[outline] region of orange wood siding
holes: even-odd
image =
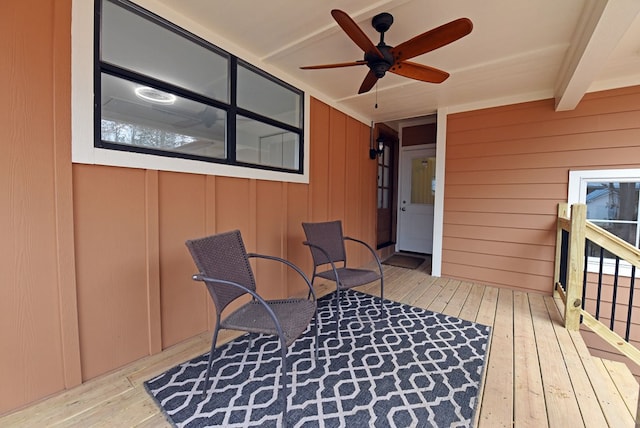
[[[70,0],[18,0],[3,3],[0,25],[6,67],[0,68],[8,95],[0,110],[5,132],[0,159],[0,271],[2,275],[2,297],[0,301],[0,334],[3,350],[0,354],[0,415],[110,371],[214,327],[214,311],[204,285],[190,280],[195,268],[184,244],[186,239],[237,228],[242,231],[248,251],[268,253],[291,260],[310,275],[312,265],[308,249],[303,246],[302,221],[320,221],[338,218],[345,222],[345,232],[375,244],[375,163],[367,160],[369,127],[314,99],[310,100],[311,136],[305,147],[310,153],[310,184],[297,184],[71,163]],[[271,298],[306,293],[304,284],[294,272],[269,262],[254,262],[260,292]]]
[[[349,142],[346,137],[346,117],[335,109],[331,109],[329,117],[330,140],[328,147],[329,158],[328,161],[328,184],[329,196],[327,201],[328,207],[328,219],[344,219],[345,209],[345,201],[346,155],[346,147]]]
[[[327,105],[315,100],[311,100],[311,128],[310,130],[312,137],[306,149],[310,152],[311,163],[309,172],[310,176],[309,190],[310,189],[309,211],[310,217],[309,221],[324,221],[329,218],[328,201],[331,188],[326,184],[329,176],[330,143],[329,130],[331,129],[329,116],[332,109]]]
[[[80,342],[83,380],[90,379],[120,366],[149,354],[149,340],[147,304],[147,257],[145,189],[145,171],[137,169],[125,169],[101,166],[74,165],[74,209],[76,252],[78,307],[78,320],[80,327]]]
[[[312,263],[308,253],[308,248],[301,243],[306,239],[300,223],[310,220],[309,205],[309,185],[289,183],[284,185],[286,186],[286,198],[287,212],[285,228],[287,230],[285,243],[288,260],[300,267],[309,276],[312,271]],[[289,294],[307,296],[308,288],[303,279],[295,272],[291,269],[287,269],[287,283],[289,287]]]
[[[195,273],[195,267],[184,243],[187,239],[196,238],[206,235],[206,220],[207,184],[206,177],[201,175],[160,172],[158,189],[159,199],[159,230],[160,252],[159,263],[160,267],[162,338],[164,348],[208,329],[208,295],[204,286],[191,280],[191,275]]]
[[[0,128],[4,131],[0,143],[0,273],[0,379],[0,414],[80,382],[80,367],[75,290],[70,149],[70,0],[52,1],[26,0],[2,2],[0,17],[0,74],[4,94],[0,109]]]
[[[593,169],[637,167],[640,156],[640,87],[587,94],[576,110],[565,112],[555,112],[553,99],[449,115],[447,127],[447,137],[442,272],[444,276],[548,293],[552,290],[553,259],[555,240],[555,218],[557,203],[567,199],[569,169]]]

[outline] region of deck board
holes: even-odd
[[[538,351],[540,356],[545,356],[545,358],[539,358],[549,425],[555,427],[578,427],[585,426],[565,363],[562,357],[561,349],[556,336],[543,296],[530,294],[529,298],[533,319],[534,329],[538,342]]]
[[[502,289],[498,290],[496,311],[494,320],[488,365],[487,364],[485,383],[479,417],[479,426],[496,427],[513,427],[513,311],[512,291]]]
[[[623,400],[630,414],[632,415],[637,411],[639,389],[634,377],[629,377],[630,370],[625,364],[618,361],[614,361],[602,359],[595,359],[594,362],[603,364],[607,374],[611,379]]]
[[[528,295],[523,292],[514,292],[514,319],[513,323],[514,335],[514,420],[515,426],[522,427],[542,428],[548,426],[541,371],[538,363],[539,358]]]
[[[596,395],[591,387],[589,377],[586,372],[579,355],[572,341],[569,331],[563,327],[562,320],[557,307],[551,297],[545,297],[545,303],[551,319],[553,328],[556,336],[573,389],[576,393],[576,401],[580,410],[585,426],[594,428],[601,427],[606,425],[606,419],[599,408],[599,404]]]
[[[560,313],[552,297],[444,278],[431,277],[426,272],[429,263],[425,263],[418,269],[412,270],[385,265],[385,297],[394,300],[491,326],[492,331],[476,423],[479,428],[508,427],[573,427],[588,426],[633,427],[638,397],[638,385],[625,366],[590,356],[579,332],[569,332],[562,326]],[[142,382],[181,362],[208,351],[211,333],[205,332],[169,348],[159,354],[144,358],[117,370],[16,412],[0,417],[0,426],[22,427],[45,426],[73,427],[98,426],[138,427],[142,428],[171,426],[144,389]],[[335,284],[320,281],[316,286],[317,295],[322,296],[335,290]],[[380,287],[377,282],[358,289],[379,296]],[[222,331],[218,343],[232,339],[238,333]]]

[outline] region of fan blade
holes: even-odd
[[[370,69],[368,73],[365,77],[357,94],[361,94],[369,91],[376,83],[378,79],[374,73]]]
[[[418,80],[433,83],[441,83],[449,77],[449,73],[435,68],[424,65],[406,61],[401,61],[403,62],[396,63],[389,71],[395,74]]]
[[[467,18],[460,18],[419,35],[393,48],[392,53],[396,62],[406,60],[425,53],[429,52],[446,45],[463,37],[470,33],[473,27],[472,21]]]
[[[354,66],[361,65],[366,65],[366,61],[362,60],[358,60],[358,61],[342,63],[330,64],[307,66],[300,67],[300,69],[310,70],[313,69],[321,69],[334,68]]]
[[[353,20],[344,12],[335,8],[331,13],[334,19],[343,30],[355,43],[358,46],[366,53],[375,55],[380,58],[384,58],[383,54],[380,51]]]

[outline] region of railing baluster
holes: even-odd
[[[585,305],[587,285],[588,260],[589,249],[591,244],[590,240],[586,240],[585,243],[585,254],[583,274],[583,287],[581,308],[585,310]]]
[[[562,239],[561,249],[560,268],[560,280],[562,288],[566,293],[567,285],[567,281],[568,277],[567,270],[568,252],[568,248],[569,232],[563,229],[561,235]]]
[[[599,320],[599,317],[601,301],[602,290],[603,270],[604,250],[601,246],[600,249],[599,262],[598,281],[597,294],[596,309],[595,318]]]
[[[625,336],[625,339],[628,343],[630,335],[630,329],[632,320],[633,300],[634,295],[635,277],[635,273],[636,269],[635,265],[632,265],[631,270],[629,297],[628,307],[627,320]]]
[[[617,293],[618,289],[619,269],[620,258],[617,255],[615,259],[616,260],[615,267],[614,281],[613,288],[612,304],[611,313],[610,326],[610,330],[614,331],[615,313],[616,309]]]

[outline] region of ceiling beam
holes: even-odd
[[[573,110],[578,104],[592,83],[598,76],[607,59],[640,12],[640,0],[598,0],[587,2],[577,32],[574,36],[574,41],[568,51],[555,88],[555,99],[556,111]]]

